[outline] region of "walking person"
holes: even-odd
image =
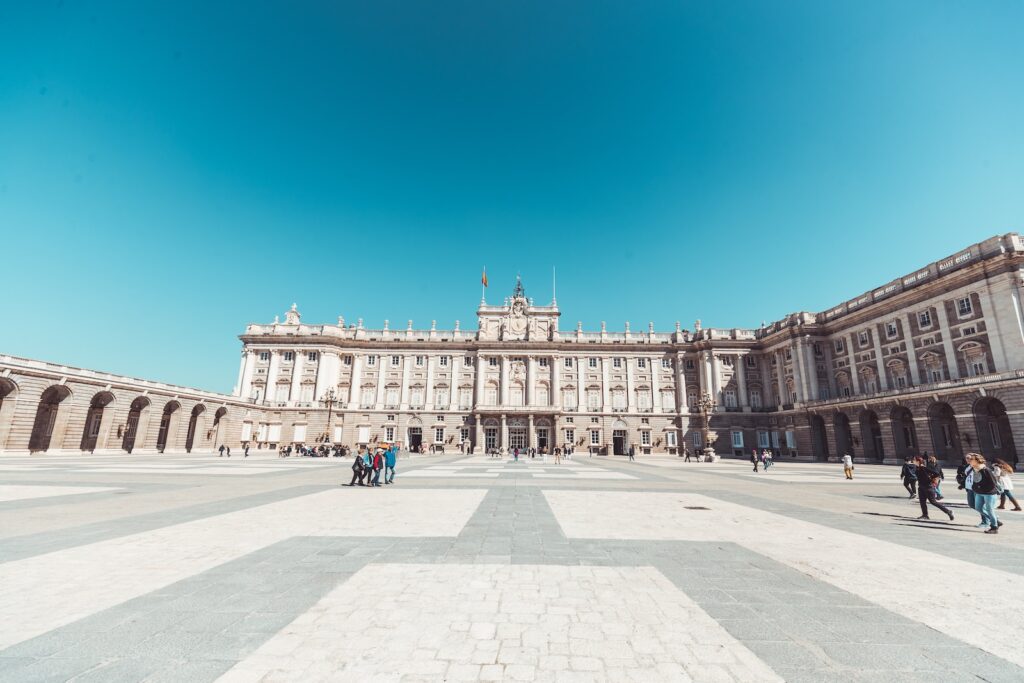
[[[903,465],[901,471],[901,477],[905,488],[909,493],[909,498],[912,499],[916,497],[917,479],[916,466],[912,458],[907,457]]]
[[[918,497],[922,514],[917,519],[929,519],[928,508],[929,503],[941,510],[953,521],[954,517],[953,512],[947,507],[937,500],[936,489],[940,479],[928,466],[924,459],[919,457],[915,461],[918,483]]]
[[[628,450],[628,457],[629,461],[633,461],[636,459],[634,458],[635,452],[635,446],[631,444]]]
[[[372,461],[373,477],[372,486],[378,487],[381,486],[380,481],[380,474],[384,467],[384,458],[379,448],[375,453]]]
[[[248,457],[249,453],[249,446],[247,443],[244,447],[244,457]]]
[[[753,465],[753,471],[758,473],[759,469],[759,458],[756,449],[752,453],[750,460]]]
[[[385,451],[385,464],[386,468],[385,473],[385,484],[393,484],[395,473],[395,469],[397,461],[397,450],[393,445]]]
[[[843,455],[842,460],[843,467],[845,478],[849,480],[853,480],[853,474],[854,466],[853,462],[852,457],[849,453]]]
[[[222,444],[219,448],[219,457],[223,457],[224,456],[225,446]]]
[[[1013,495],[1013,480],[1012,482],[1013,467],[1003,460],[997,459],[995,464],[999,474],[999,483],[1003,489],[1000,495],[1000,502],[997,509],[1005,509],[1006,500],[1008,499],[1014,504],[1013,511],[1021,511],[1022,509],[1018,502]]]
[[[689,447],[684,447],[684,462],[690,462],[691,458],[691,454],[688,448]]]
[[[972,510],[977,510],[975,498],[975,493],[973,489],[974,477],[974,470],[972,466],[973,456],[972,452],[964,455],[964,459],[960,466],[958,466],[956,478],[958,482],[958,488],[964,489],[966,493],[967,504]],[[982,527],[987,526],[986,520],[983,517],[981,521],[977,526]]]
[[[554,456],[556,466],[561,464],[561,453],[560,449],[556,447],[554,450]]]
[[[766,449],[763,453],[763,457],[764,469],[766,471],[774,465],[773,454]]]
[[[982,454],[972,453],[971,465],[974,471],[973,488],[976,508],[982,517],[983,523],[987,523],[989,527],[984,533],[989,534],[997,534],[1001,525],[995,513],[995,502],[999,492],[996,476],[988,466],[986,460]]]
[[[353,472],[351,482],[345,486],[354,487],[358,481],[358,486],[364,486],[363,481],[364,472],[363,467],[363,460],[361,454],[357,453],[353,460],[351,468]]]
[[[935,488],[936,490],[936,497],[939,501],[943,499],[943,495],[941,491],[941,484],[944,479],[944,474],[940,464],[935,456],[928,456],[926,452],[923,456],[926,462],[928,469],[937,476],[938,482]]]

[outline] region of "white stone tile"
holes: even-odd
[[[108,487],[74,487],[39,485],[0,485],[0,502],[31,499],[47,497],[77,495],[93,493],[114,491],[120,489]]]

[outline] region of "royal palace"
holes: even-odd
[[[473,452],[494,449],[571,447],[601,455],[676,453],[712,446],[719,455],[741,455],[767,447],[783,459],[830,460],[849,452],[859,461],[892,463],[927,450],[950,464],[972,449],[1020,465],[1015,440],[1024,436],[1024,239],[1014,233],[990,238],[819,313],[800,312],[756,329],[682,328],[659,332],[651,325],[585,331],[579,323],[565,325],[556,301],[538,305],[520,284],[498,305],[479,302],[475,329],[404,326],[370,329],[341,317],[333,324],[305,324],[294,304],[281,321],[248,325],[244,332],[236,389],[226,395],[0,354],[0,452],[21,453],[209,451],[224,446],[274,449],[287,444],[333,443],[350,446],[397,441],[413,449]]]

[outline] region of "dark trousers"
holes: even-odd
[[[929,502],[935,507],[939,509],[946,514],[950,514],[950,509],[938,501],[934,489],[921,487],[918,494],[922,515],[928,517],[928,508],[927,506]]]
[[[349,485],[354,485],[358,482],[361,486],[363,478],[363,474],[361,469],[357,470],[353,470],[352,479]]]
[[[372,484],[375,486],[379,485],[380,471],[380,469],[374,469],[373,472],[373,477]]]
[[[912,497],[916,494],[916,486],[917,480],[913,479],[906,478],[903,480],[903,484]]]

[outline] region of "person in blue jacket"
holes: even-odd
[[[395,476],[395,468],[397,461],[397,450],[396,446],[392,444],[385,453],[385,462],[386,466],[385,475],[385,484],[392,484]]]

